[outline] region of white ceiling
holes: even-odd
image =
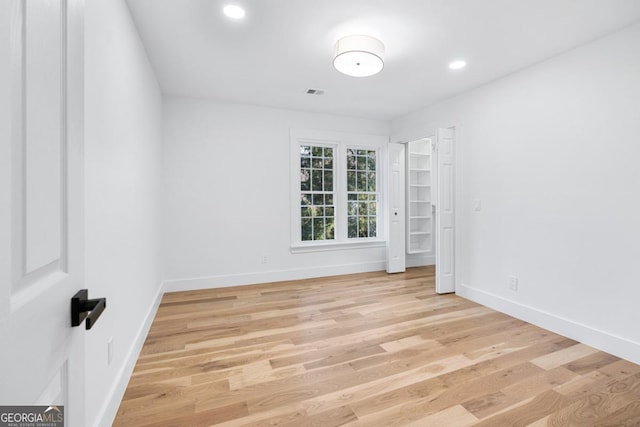
[[[640,0],[186,0],[127,0],[135,21],[164,93],[243,103],[382,119],[391,119],[468,90],[634,23],[640,21]],[[385,67],[379,75],[365,78],[348,77],[337,72],[332,65],[333,46],[339,38],[350,34],[367,34],[379,38],[386,46]],[[223,6],[230,3],[240,4],[247,10],[244,21],[231,21],[222,14]],[[465,58],[469,65],[465,70],[450,71],[447,64],[457,58]],[[324,89],[326,93],[320,96],[306,95],[306,88]]]

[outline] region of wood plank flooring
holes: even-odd
[[[434,268],[422,267],[400,274],[371,273],[239,287],[165,294],[113,424],[117,426],[380,426],[640,426],[640,366],[452,295],[434,294]]]

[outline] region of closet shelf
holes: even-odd
[[[408,143],[407,156],[407,219],[406,238],[407,245],[406,250],[408,254],[428,253],[433,251],[433,230],[431,194],[431,169],[432,165],[431,148],[431,142],[428,138]]]

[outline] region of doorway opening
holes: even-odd
[[[427,136],[390,144],[390,162],[389,199],[393,201],[390,205],[389,213],[393,224],[389,229],[388,248],[393,249],[388,251],[388,258],[394,257],[387,265],[395,268],[386,270],[390,272],[404,271],[404,267],[412,267],[430,265],[436,265],[436,293],[455,293],[455,195],[454,150],[455,130],[451,128],[439,128]],[[405,215],[398,216],[403,210]]]

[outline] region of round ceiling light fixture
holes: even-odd
[[[333,63],[335,68],[342,73],[350,76],[359,77],[365,77],[374,75],[380,72],[384,66],[383,56],[385,51],[385,46],[381,41],[373,37],[365,35],[352,35],[340,39],[336,42],[334,59]]]

